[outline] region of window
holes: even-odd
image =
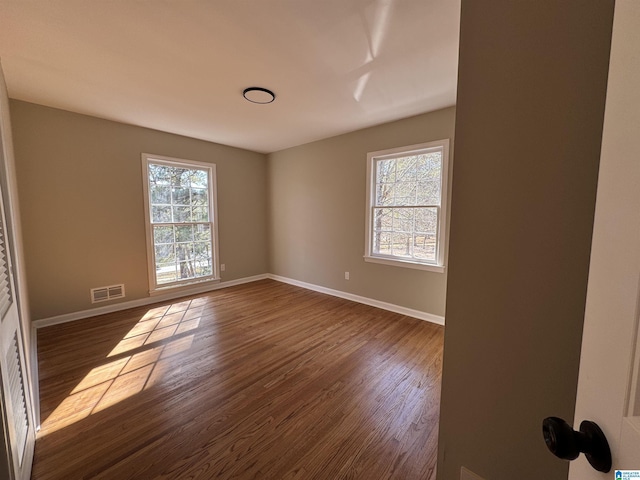
[[[178,286],[209,280],[218,280],[216,189],[215,165],[203,163],[142,154],[143,167],[146,225],[150,289],[152,293],[159,289]]]
[[[367,224],[365,261],[444,272],[448,157],[449,140],[442,140],[413,146],[368,153]]]

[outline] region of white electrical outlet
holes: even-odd
[[[347,271],[346,270],[344,276],[345,280],[349,280],[350,278],[350,273]]]
[[[223,272],[224,272],[226,268],[225,264],[221,264],[220,266],[220,270]]]
[[[464,467],[461,467],[460,480],[484,480],[483,478],[472,472]]]

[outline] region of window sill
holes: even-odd
[[[445,273],[445,266],[441,265],[428,264],[418,263],[396,259],[384,258],[364,255],[364,259],[366,262],[383,264],[388,265],[416,269],[433,272],[440,273]]]
[[[204,280],[198,280],[184,284],[164,286],[158,287],[156,289],[148,291],[150,296],[157,296],[165,294],[169,292],[184,292],[186,296],[192,291],[199,294],[203,287],[205,287],[210,284],[220,283],[221,278],[209,278]]]

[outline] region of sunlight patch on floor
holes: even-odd
[[[38,436],[41,437],[66,427],[131,397],[154,385],[172,370],[172,357],[191,348],[194,338],[193,332],[200,324],[206,298],[200,298],[171,305],[150,309],[107,356],[107,359],[115,357],[112,361],[93,368],[78,384],[46,420],[42,424]]]
[[[176,304],[155,308],[148,311],[140,320],[123,338],[113,350],[109,353],[108,358],[163,340],[198,328],[205,305],[206,299],[202,298]]]

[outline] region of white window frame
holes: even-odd
[[[216,283],[220,281],[218,224],[216,166],[215,164],[158,155],[142,153],[143,187],[144,197],[145,225],[147,249],[147,255],[149,286],[149,293],[153,295],[172,290],[198,285],[208,282]],[[210,275],[163,284],[157,284],[156,273],[155,249],[153,237],[153,226],[151,214],[151,202],[149,188],[149,164],[153,164],[185,168],[193,168],[207,171],[209,176],[209,222],[197,222],[210,224],[212,239],[212,274]],[[176,224],[180,222],[170,222]],[[187,224],[193,222],[183,222]]]
[[[449,138],[420,144],[367,153],[366,215],[365,248],[364,261],[442,273],[445,271],[445,260],[448,204]],[[438,217],[438,227],[436,235],[436,262],[409,259],[388,255],[373,253],[373,218],[374,214],[376,189],[377,161],[403,157],[436,150],[442,150],[441,195]]]

